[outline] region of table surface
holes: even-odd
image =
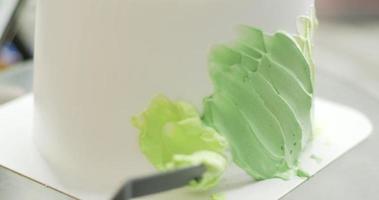
[[[315,60],[318,67],[317,84],[317,95],[332,100],[357,108],[369,116],[374,125],[374,131],[371,137],[353,150],[336,161],[283,198],[284,200],[301,199],[343,199],[347,200],[360,199],[378,199],[377,185],[379,181],[379,137],[378,133],[379,117],[379,57],[376,49],[379,45],[379,22],[353,24],[333,23],[322,23],[317,34],[315,52]],[[71,199],[41,185],[35,184],[22,178],[17,174],[6,169],[0,168],[0,199],[14,200],[55,199]],[[19,66],[10,71],[0,74],[0,101],[5,101],[31,90],[31,79],[32,75],[31,64],[26,62],[25,66]]]

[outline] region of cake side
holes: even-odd
[[[34,134],[37,145],[46,158],[64,174],[65,171],[78,171],[78,176],[100,187],[115,187],[124,179],[154,170],[140,152],[138,145],[138,134],[129,122],[130,118],[144,109],[152,97],[159,93],[163,93],[171,98],[184,100],[196,106],[198,110],[202,111],[202,99],[212,92],[212,85],[207,72],[207,55],[212,45],[229,40],[234,37],[234,28],[239,24],[254,25],[268,31],[283,30],[292,33],[296,31],[296,20],[298,16],[307,13],[310,2],[295,0],[286,2],[245,0],[237,3],[225,0],[221,1],[175,1],[171,0],[153,1],[95,1],[85,0],[79,2],[73,0],[57,1],[39,0],[38,5],[35,69],[35,123]],[[95,177],[103,180],[101,185],[91,179]],[[283,8],[273,14],[273,7]],[[87,168],[86,173],[82,173],[81,168]]]

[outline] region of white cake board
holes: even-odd
[[[18,173],[76,198],[83,199],[105,199],[110,198],[114,191],[110,191],[106,193],[97,193],[79,190],[81,188],[71,188],[62,183],[58,178],[45,160],[41,157],[33,143],[32,134],[33,102],[33,95],[28,96],[12,102],[0,108],[0,165],[12,170]],[[368,137],[372,130],[372,126],[368,118],[359,112],[350,108],[334,103],[319,99],[315,100],[315,139],[301,158],[302,169],[313,175],[333,161]],[[270,199],[278,199],[295,188],[307,179],[295,177],[287,181],[276,179],[267,180],[259,182],[254,182],[242,171],[235,167],[231,167],[226,173],[225,177],[220,186],[214,192],[219,192],[224,194],[227,199],[240,200],[246,200],[257,199],[261,200]],[[174,191],[154,196],[149,198],[168,199],[175,196],[180,199],[177,195],[179,193]],[[204,196],[199,199],[205,199]]]

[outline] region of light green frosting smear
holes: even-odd
[[[194,188],[203,190],[208,189],[217,184],[227,165],[227,161],[224,156],[227,146],[225,139],[212,128],[204,125],[196,109],[190,104],[183,102],[175,102],[170,100],[163,95],[159,95],[153,99],[149,107],[142,113],[132,119],[133,125],[140,130],[139,140],[141,149],[144,154],[151,163],[159,170],[163,171],[178,168],[203,164],[207,167],[207,171],[199,182],[192,182],[191,184]]]
[[[209,73],[214,86],[214,91],[210,96],[204,99],[204,112],[201,117],[194,107],[188,103],[172,101],[162,95],[155,97],[147,109],[139,115],[133,118],[132,123],[140,132],[139,142],[142,151],[149,161],[159,170],[168,170],[203,164],[208,168],[201,181],[192,181],[190,185],[196,189],[205,190],[215,186],[219,181],[228,163],[225,156],[226,148],[230,148],[235,163],[257,180],[279,177],[285,179],[292,175],[307,176],[305,172],[298,169],[298,159],[306,144],[310,141],[312,127],[311,120],[314,74],[314,64],[312,60],[312,45],[311,41],[314,28],[318,25],[313,12],[311,17],[300,17],[299,35],[292,35],[282,32],[278,32],[272,35],[267,34],[259,29],[246,26],[240,27],[237,39],[229,44],[215,46],[210,53],[209,60]]]
[[[310,138],[311,132],[311,114],[313,87],[312,68],[306,53],[299,45],[293,36],[280,32],[270,35],[266,34],[259,29],[244,26],[239,29],[238,38],[230,44],[215,46],[211,52],[209,62],[210,76],[214,85],[214,93],[205,100],[204,121],[226,137],[231,147],[233,157],[235,162],[250,175],[259,180],[275,177],[286,178],[297,168],[299,156],[303,148]]]

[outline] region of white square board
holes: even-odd
[[[79,188],[70,188],[61,182],[50,168],[47,162],[41,157],[33,143],[32,132],[33,104],[33,95],[28,96],[12,102],[0,108],[0,165],[10,169],[18,173],[76,198],[85,199],[105,199],[110,198],[115,191],[109,191],[105,193],[99,193],[88,191],[83,191]],[[372,130],[372,125],[368,118],[358,111],[335,103],[320,99],[316,99],[315,103],[314,114],[315,138],[301,158],[301,167],[312,176],[365,139],[369,136]],[[226,199],[237,200],[253,200],[251,199],[268,200],[277,199],[285,195],[307,179],[295,177],[287,181],[277,179],[273,179],[257,182],[252,181],[243,171],[232,165],[227,171],[224,179],[218,188],[210,193],[224,193]],[[180,200],[193,199],[209,199],[209,194],[193,194],[186,189],[182,189],[145,198],[143,199],[166,199],[179,198],[179,194],[184,196]]]

